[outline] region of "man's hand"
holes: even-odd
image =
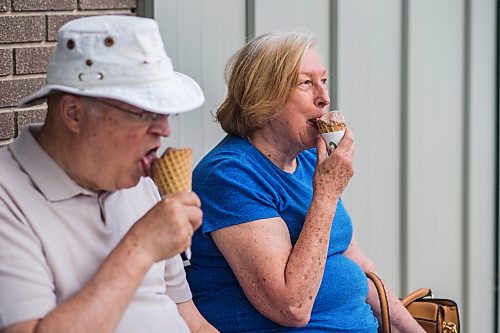
[[[191,244],[191,238],[194,232],[201,225],[202,219],[201,203],[197,195],[193,192],[182,192],[169,195],[159,202],[131,228],[126,237],[133,240],[134,247],[138,246],[148,254],[153,262],[169,258],[187,249]]]

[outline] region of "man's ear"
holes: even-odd
[[[79,132],[81,127],[82,121],[83,112],[85,111],[83,102],[81,98],[77,96],[69,94],[63,94],[59,101],[59,110],[62,121],[67,126],[69,130],[75,133]]]

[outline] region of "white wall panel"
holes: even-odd
[[[338,2],[338,73],[332,73],[338,77],[338,97],[338,109],[344,112],[348,125],[354,132],[356,143],[355,174],[346,192],[344,200],[351,214],[361,248],[375,262],[378,270],[395,292],[399,292],[399,265],[400,261],[399,238],[400,149],[400,72],[401,36],[400,1],[394,0],[374,1],[357,1],[343,0]]]
[[[408,101],[409,141],[408,182],[409,186],[408,201],[408,232],[409,288],[413,289],[427,285],[431,286],[438,295],[445,295],[462,301],[462,261],[463,185],[463,147],[464,137],[463,126],[464,30],[464,3],[453,0],[422,0],[409,2],[409,38]]]
[[[496,96],[495,87],[495,52],[495,23],[495,9],[496,4],[494,0],[483,0],[481,1],[472,1],[470,11],[471,15],[470,76],[470,98],[468,119],[470,136],[469,145],[469,177],[470,181],[469,192],[467,196],[470,206],[468,220],[467,232],[469,244],[467,293],[468,300],[466,317],[468,326],[464,332],[493,332],[493,316],[494,292],[493,279],[495,275],[493,262],[494,256],[494,239],[495,183],[491,180],[495,180],[495,100]]]
[[[224,68],[228,59],[245,41],[245,0],[239,0],[228,1],[222,0],[155,0],[155,16],[158,20],[165,43],[165,47],[174,64],[175,69],[192,77],[199,82],[205,94],[206,100],[204,105],[200,109],[180,116],[172,120],[172,135],[164,141],[164,148],[168,146],[181,147],[192,147],[194,151],[193,161],[194,165],[225,135],[212,116],[218,106],[224,99],[226,92],[226,86],[224,80]]]
[[[164,141],[164,146],[193,147],[195,164],[225,135],[211,115],[225,97],[224,67],[228,59],[246,40],[246,23],[256,33],[305,29],[315,34],[327,67],[337,68],[338,73],[333,73],[338,108],[344,112],[349,126],[355,133],[357,151],[355,162],[356,173],[344,196],[345,203],[353,219],[356,235],[363,251],[376,263],[378,270],[397,294],[403,288],[432,287],[436,295],[454,298],[460,302],[465,332],[493,332],[494,275],[499,272],[493,272],[495,207],[495,101],[499,92],[495,91],[496,5],[495,0],[355,0],[251,0],[249,13],[246,0],[151,0],[167,49],[176,69],[193,77],[202,85],[207,101],[200,109],[172,120],[172,137]],[[331,22],[331,8],[336,8],[336,22]],[[402,244],[400,234],[406,231],[407,244]],[[407,39],[403,40],[404,27],[408,27]],[[407,16],[403,16],[403,7],[407,9]]]
[[[255,34],[259,35],[266,32],[279,31],[305,30],[314,34],[318,44],[317,48],[324,60],[327,67],[328,67],[330,43],[330,0],[310,0],[306,1],[300,0],[275,0],[271,1],[265,0],[255,0],[255,15],[254,19],[255,29]]]

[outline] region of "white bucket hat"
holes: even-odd
[[[18,106],[23,107],[42,102],[51,91],[61,91],[83,96],[107,98],[122,101],[147,111],[162,114],[174,114],[189,111],[203,105],[204,95],[198,84],[188,76],[173,70],[172,62],[165,52],[157,23],[151,19],[129,16],[95,16],[73,20],[62,26],[58,33],[58,42],[48,67],[46,84],[35,93],[20,100]]]

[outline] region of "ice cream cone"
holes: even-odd
[[[181,149],[169,149],[153,164],[152,177],[161,194],[164,196],[171,193],[186,191],[191,191],[192,183],[192,149],[188,148]]]
[[[338,131],[345,130],[346,126],[345,120],[343,114],[339,111],[331,111],[326,113],[320,118],[316,119],[316,124],[321,134],[322,133],[334,132]]]
[[[342,139],[345,133],[346,125],[344,117],[340,111],[331,111],[326,113],[320,118],[316,119],[315,123],[319,131],[326,142],[328,146],[329,153],[331,153],[338,145]]]
[[[321,134],[330,132],[334,132],[338,131],[345,130],[346,127],[345,123],[337,122],[333,121],[329,123],[320,119],[317,119],[316,122],[317,127]]]
[[[180,149],[167,149],[159,159],[154,162],[152,169],[152,177],[162,196],[165,196],[172,193],[187,191],[191,191],[192,187],[192,149],[188,148],[184,148]],[[189,265],[189,261],[191,258],[191,250],[189,246],[184,252],[187,259],[184,263],[184,265]]]

